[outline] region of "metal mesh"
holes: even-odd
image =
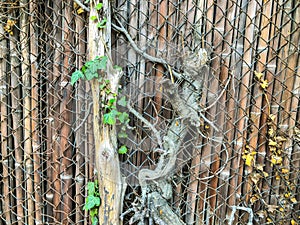
[[[197,79],[203,84],[198,103],[202,110],[199,116],[199,127],[189,126],[186,134],[182,137],[180,149],[176,154],[176,166],[166,179],[172,184],[172,196],[168,203],[185,224],[205,225],[226,224],[300,224],[300,174],[300,123],[299,26],[300,12],[299,1],[238,0],[234,1],[167,0],[131,1],[115,0],[112,6],[112,56],[115,63],[123,68],[122,94],[128,97],[134,109],[158,131],[160,136],[164,136],[177,114],[167,93],[166,83],[170,82],[177,87],[179,95],[183,93],[183,85],[176,75],[187,73],[187,68],[195,63],[194,58],[204,48],[208,54],[207,62]],[[0,224],[90,224],[88,213],[82,209],[87,195],[86,186],[88,181],[95,179],[94,162],[94,150],[91,91],[88,82],[79,81],[75,88],[69,84],[71,74],[84,64],[89,47],[88,40],[88,26],[89,15],[73,1],[38,1],[32,0],[10,1],[1,0],[0,5],[0,102],[1,136]],[[158,148],[158,134],[129,110],[131,130],[128,130],[128,138],[118,139],[119,143],[128,146],[128,152],[120,157],[121,172],[126,179],[127,186],[122,211],[129,210],[141,194],[138,173],[144,169],[154,169],[162,155]],[[131,213],[124,215],[124,224],[130,224]]]

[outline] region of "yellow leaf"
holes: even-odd
[[[257,152],[252,152],[250,153],[249,153],[243,156],[243,157],[245,160],[245,164],[248,166],[252,166],[252,161],[254,160],[254,156],[256,153]]]
[[[16,23],[16,21],[8,19],[6,25],[4,26],[4,30],[10,34],[11,35],[13,35],[13,27]]]
[[[77,15],[78,13],[79,15],[83,13],[85,11],[81,8],[80,7],[77,11]]]
[[[293,218],[291,221],[291,225],[298,225],[298,224]]]
[[[268,129],[268,132],[269,136],[273,137],[275,134],[274,130],[275,129],[272,128]]]
[[[280,171],[284,174],[289,173],[289,170],[284,168]]]
[[[268,173],[263,171],[263,173],[264,177],[268,177],[270,175]]]
[[[276,117],[274,114],[270,114],[269,117],[270,120],[274,121]]]
[[[269,148],[271,152],[275,152],[276,151],[276,147],[272,146],[269,146]]]
[[[292,203],[297,203],[297,201],[295,197],[294,197],[290,199]]]
[[[275,165],[281,164],[283,160],[282,157],[273,155],[271,157],[271,163]]]
[[[250,198],[250,203],[253,204],[258,200],[260,199],[258,195],[256,194]]]
[[[266,80],[262,80],[260,86],[263,88],[261,89],[266,89],[268,86],[268,81]]]
[[[281,136],[278,136],[274,138],[277,140],[275,141],[280,142],[285,142],[287,139]]]
[[[261,80],[262,76],[263,78],[263,73],[262,73],[255,71],[254,72],[254,73],[257,79],[260,80]]]
[[[289,198],[291,194],[292,193],[285,193],[284,196],[285,198]]]
[[[281,212],[284,212],[284,208],[280,207],[282,208],[279,208],[280,213]]]
[[[268,145],[271,146],[276,146],[277,144],[278,143],[272,140],[269,140],[269,141]]]

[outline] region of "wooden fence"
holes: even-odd
[[[199,72],[199,78],[204,86],[199,98],[199,103],[203,110],[199,116],[201,135],[195,133],[194,127],[184,139],[174,172],[168,178],[173,188],[173,195],[169,203],[177,215],[188,225],[245,224],[300,224],[300,76],[299,69],[300,3],[296,0],[226,0],[222,1],[202,0],[114,0],[112,4],[112,57],[115,63],[123,68],[123,94],[132,99],[135,109],[149,121],[158,130],[163,133],[174,113],[161,85],[165,79],[177,84],[179,94],[181,89],[177,74],[184,74],[186,62],[195,63],[192,58],[204,48],[207,53],[206,70]],[[84,64],[89,46],[87,34],[89,14],[74,1],[58,0],[26,0],[14,1],[0,0],[0,118],[1,122],[0,169],[0,224],[90,224],[88,213],[82,209],[87,195],[86,183],[95,178],[94,163],[94,149],[91,94],[88,83],[80,81],[74,86],[70,86],[70,75]],[[128,146],[128,154],[120,156],[122,174],[126,177],[127,187],[124,199],[123,210],[129,209],[140,193],[138,174],[142,168],[154,168],[161,153],[154,152],[157,145],[154,135],[144,124],[131,114],[130,126],[135,127],[126,140],[118,140]],[[129,224],[130,214],[124,217],[124,224]]]

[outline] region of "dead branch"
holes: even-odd
[[[238,206],[233,206],[231,207],[232,209],[231,215],[229,220],[228,225],[232,225],[234,221],[234,217],[237,210],[241,210],[245,211],[249,213],[249,219],[247,225],[253,225],[253,219],[254,217],[252,209],[250,208]]]
[[[128,101],[127,107],[129,111],[130,112],[135,116],[142,122],[153,131],[153,133],[155,136],[157,140],[159,146],[161,150],[163,150],[163,146],[162,141],[160,136],[160,132],[147,120],[138,112],[131,106],[129,102]]]
[[[75,3],[79,5],[82,9],[88,12],[90,11],[88,7],[87,7],[79,0],[74,0]]]

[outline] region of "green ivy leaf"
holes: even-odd
[[[109,108],[110,107],[116,102],[116,99],[114,98],[110,99],[109,100],[107,104]]]
[[[123,145],[119,148],[118,152],[119,154],[123,154],[127,153],[127,147],[124,145]]]
[[[100,206],[100,199],[99,197],[91,196],[87,196],[85,205],[84,205],[83,209],[85,210],[89,210],[97,206]]]
[[[87,187],[88,191],[88,195],[90,196],[94,196],[95,194],[95,183],[93,182],[88,182],[88,186]]]
[[[129,117],[128,113],[124,112],[122,113],[120,113],[118,117],[118,119],[119,119],[121,123],[126,123],[128,121]]]
[[[112,110],[108,113],[104,114],[103,119],[103,123],[105,124],[114,125],[116,122],[116,116],[117,116],[119,112],[118,111],[113,109],[114,110]]]
[[[126,98],[127,97],[123,96],[118,100],[117,104],[118,102],[118,105],[125,107],[126,107],[127,103]]]
[[[101,91],[104,90],[107,84],[106,83],[102,83],[100,86],[100,89]]]
[[[95,215],[94,217],[91,217],[91,219],[92,225],[98,225],[98,219]]]
[[[128,136],[126,132],[122,131],[123,132],[119,132],[118,135],[119,138],[127,138]]]
[[[84,78],[84,75],[81,70],[76,70],[76,71],[72,73],[71,78],[71,85],[74,85],[80,78]]]
[[[105,70],[107,66],[107,62],[108,58],[107,56],[102,56],[104,57],[101,57],[99,62],[97,66],[97,69]]]
[[[102,9],[103,5],[103,3],[98,3],[95,7],[96,10],[98,10]]]
[[[104,18],[99,22],[97,24],[97,28],[100,28],[101,29],[106,27],[107,20],[108,19]]]
[[[122,67],[118,66],[119,65],[114,65],[113,67],[115,70],[122,71]]]
[[[93,217],[98,215],[98,208],[94,207],[96,208],[91,209],[90,212],[90,216]]]
[[[97,16],[94,15],[89,18],[93,21],[97,20]]]
[[[94,78],[98,78],[99,74],[98,76],[98,73],[87,72],[85,75],[86,79],[88,80],[92,80]]]

